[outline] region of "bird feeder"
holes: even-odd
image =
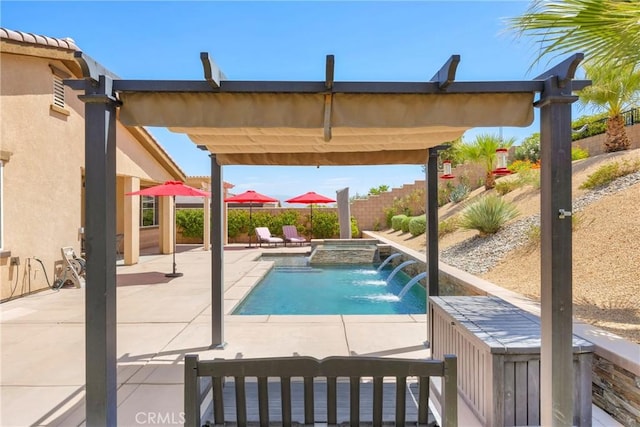
[[[504,148],[500,148],[496,150],[497,163],[497,167],[492,172],[493,174],[498,176],[507,175],[512,173],[507,167],[507,161],[508,149]]]
[[[446,160],[444,161],[443,162],[443,175],[440,176],[441,179],[449,180],[450,179],[454,179],[455,177],[452,173],[452,167],[451,162],[450,160]]]

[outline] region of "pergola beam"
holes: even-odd
[[[80,51],[74,51],[74,57],[76,61],[79,65],[82,71],[84,77],[92,80],[98,82],[101,75],[107,76],[114,80],[120,79],[120,77],[108,70],[84,52]]]
[[[460,55],[452,55],[436,74],[431,78],[430,82],[437,82],[441,90],[444,90],[453,83],[458,65],[460,61]]]
[[[576,83],[580,83],[577,81],[572,81],[575,76],[575,73],[580,63],[584,58],[584,54],[580,53],[577,53],[568,58],[535,78],[534,80],[539,80],[544,81],[551,77],[556,77],[558,80],[558,88],[564,88],[570,81],[572,84],[572,90],[578,90],[584,87],[576,87]]]
[[[144,92],[167,93],[176,92],[195,93],[199,92],[206,93],[296,93],[323,94],[327,92],[326,81],[220,81],[220,88],[213,88],[207,81],[147,80],[114,80],[114,92]],[[466,82],[452,82],[447,88],[446,92],[442,92],[438,82],[334,82],[332,92],[337,93],[368,94],[382,93],[391,94],[436,94],[443,95],[461,93],[469,94],[478,93],[525,93],[542,92],[544,88],[544,80],[530,80],[526,81]],[[579,90],[589,85],[590,81],[576,80],[571,82],[574,90]]]
[[[208,52],[200,52],[200,58],[203,65],[204,77],[207,82],[211,88],[216,89],[220,87],[220,84],[224,76],[220,69],[217,65],[209,56]]]
[[[327,142],[331,140],[331,119],[333,95],[332,91],[334,82],[334,74],[335,62],[334,55],[327,55],[326,60],[326,68],[325,72],[326,76],[325,81],[325,88],[327,92],[325,95],[324,116],[324,140]]]

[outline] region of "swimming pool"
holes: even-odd
[[[402,272],[397,273],[387,285],[386,281],[393,269],[386,268],[378,273],[374,265],[326,266],[318,267],[288,265],[274,267],[231,314],[244,315],[271,314],[278,315],[290,314],[299,315],[340,314],[424,314],[426,310],[426,290],[417,283],[401,300],[398,295],[411,278]]]

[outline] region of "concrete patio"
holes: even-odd
[[[242,358],[276,356],[305,355],[321,358],[331,355],[366,355],[417,358],[430,357],[424,343],[427,334],[426,315],[234,316],[228,314],[235,305],[268,270],[271,263],[256,261],[262,251],[308,251],[308,247],[247,249],[242,246],[226,248],[224,262],[225,308],[225,350],[211,350],[210,254],[199,247],[182,247],[176,257],[178,269],[185,276],[171,279],[164,276],[171,268],[171,255],[146,255],[138,265],[117,267],[118,281],[118,426],[150,425],[181,425],[183,405],[183,359],[185,354],[196,353],[202,358]],[[51,426],[84,425],[85,342],[84,331],[84,290],[68,288],[56,292],[50,290],[1,304],[1,389],[0,426],[46,425]],[[480,425],[460,399],[459,420],[463,426]],[[594,406],[594,425],[612,425],[608,421]]]

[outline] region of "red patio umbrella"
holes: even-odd
[[[292,198],[285,201],[288,203],[293,203],[310,204],[310,218],[311,238],[313,238],[313,230],[312,226],[313,220],[313,204],[323,203],[332,203],[337,201],[327,197],[316,193],[312,191]]]
[[[174,228],[173,251],[173,272],[165,274],[166,277],[179,277],[183,275],[182,273],[177,273],[176,270],[175,254],[176,250],[176,227],[175,220],[176,216],[175,201],[175,196],[195,196],[210,197],[210,193],[205,191],[194,188],[187,185],[180,181],[166,181],[165,183],[134,192],[126,193],[129,196],[137,195],[148,196],[169,196],[173,197],[173,218]]]
[[[249,203],[250,222],[249,227],[251,230],[252,222],[252,203],[262,203],[277,202],[278,200],[262,194],[257,192],[253,190],[249,190],[237,195],[229,197],[224,200],[226,202],[245,203]],[[251,247],[252,239],[252,233],[249,233],[249,247]]]

